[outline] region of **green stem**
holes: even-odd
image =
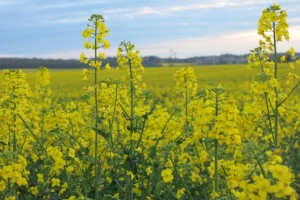
[[[171,156],[170,159],[174,168],[174,170],[179,178],[179,179],[181,183],[185,189],[187,193],[189,199],[193,200],[194,199],[189,189],[188,188],[188,187],[180,175],[178,171],[176,166],[175,165],[173,160]]]
[[[26,127],[37,142],[41,147],[42,149],[46,154],[47,155],[48,154],[46,149],[44,148],[42,144],[38,139],[37,137],[33,132],[29,126],[24,119],[19,113],[18,115],[25,125]]]
[[[187,81],[186,76],[184,76],[185,88],[185,109],[186,121],[187,126],[188,124],[188,96]]]
[[[74,147],[74,142],[76,142],[75,139],[75,133],[74,129],[73,124],[70,117],[67,119],[69,119],[69,123],[71,127],[71,129],[73,141],[72,142]],[[70,133],[69,135],[71,135]],[[43,140],[42,139],[42,141],[43,141]]]
[[[258,57],[260,62],[260,66],[263,73],[265,73],[265,71],[263,67],[262,59],[259,53],[258,52]]]
[[[146,197],[149,191],[150,187],[150,183],[152,175],[151,173],[147,180],[147,184],[144,190],[143,191],[143,195],[142,193],[141,199],[146,199]]]
[[[114,146],[113,141],[113,135],[112,131],[113,127],[113,124],[115,120],[116,109],[117,103],[118,88],[118,84],[116,84],[115,95],[114,105],[112,118],[110,123],[109,126],[110,124],[109,130],[110,128],[110,134],[109,132],[110,136],[111,148],[113,149]]]
[[[274,147],[277,148],[278,140],[278,127],[279,115],[278,110],[279,106],[278,99],[278,91],[277,87],[274,88],[275,96],[275,101],[274,118],[275,116],[274,123]],[[273,23],[273,34],[274,52],[275,61],[274,70],[274,78],[277,79],[278,62],[277,61],[277,49],[276,40],[275,23]]]
[[[65,133],[70,136],[70,138],[74,139],[73,140],[73,144],[75,147],[75,143],[81,147],[79,148],[83,148],[83,147],[80,142],[78,142],[77,138],[76,140],[75,132],[73,126],[73,122],[72,124],[71,118],[69,118],[69,122],[71,126],[72,134],[68,132]]]
[[[16,125],[16,114],[15,114],[17,106],[16,103],[13,103],[13,109],[14,113],[13,118],[14,122],[13,127],[14,127],[13,134],[13,152],[16,152],[17,144],[16,129],[17,128]],[[14,85],[13,90],[13,94],[15,93],[15,91],[16,87]],[[16,99],[16,95],[13,95],[13,98],[15,101]]]
[[[130,158],[133,159],[133,141],[132,137],[134,129],[134,86],[133,79],[132,66],[131,61],[132,60],[128,59],[129,63],[130,73],[130,107]],[[129,200],[133,200],[133,194],[132,190],[133,186],[132,180],[130,180],[129,196]]]
[[[134,111],[134,99],[135,89],[133,79],[133,67],[131,61],[131,59],[127,57],[128,61],[129,70],[130,76],[130,114],[129,118],[130,122],[130,144],[129,155],[129,159],[132,160],[134,155],[134,153],[133,146],[134,146],[132,137],[134,130],[134,120],[135,116]],[[132,192],[133,185],[132,180],[130,180],[129,189],[127,192],[126,199],[131,200],[133,200],[133,190]],[[128,47],[126,43],[124,43],[124,47],[126,51],[127,55],[128,53]],[[134,170],[132,169],[131,169],[132,171]]]
[[[98,150],[98,87],[97,83],[98,81],[98,77],[97,72],[98,74],[98,69],[99,68],[95,67],[94,74],[94,92],[95,110],[95,141],[94,154],[95,176],[94,188],[95,192],[95,199],[98,199],[98,164],[97,160]],[[95,45],[94,56],[94,61],[96,64],[97,58],[97,41],[96,37],[98,33],[97,32],[98,17],[96,17],[95,24],[95,34],[94,41]]]
[[[219,104],[218,93],[216,93],[215,106],[215,117],[217,117],[219,112]]]
[[[134,86],[133,79],[132,66],[131,61],[129,58],[128,60],[130,72],[130,139],[131,137],[130,142],[130,152],[132,155],[133,147],[133,142],[132,138],[134,126]]]
[[[276,35],[275,28],[276,30],[275,23],[272,24],[273,28],[273,36],[274,52],[274,57],[275,61],[274,72],[274,78],[277,79],[277,71],[278,67],[277,60],[277,50],[276,39]]]
[[[215,166],[214,171],[215,169],[214,180],[215,178],[214,182],[215,182],[214,188],[215,192],[218,192],[218,140],[216,139],[214,139],[214,147],[215,145],[214,154],[215,159],[214,162]],[[219,112],[219,104],[218,93],[216,93],[216,97],[215,101],[216,99],[215,112],[215,117],[217,117]]]
[[[10,153],[11,151],[11,127],[12,126],[8,125],[8,149]]]
[[[138,141],[135,148],[136,150],[138,148],[142,140],[142,137],[144,132],[145,126],[147,119],[147,117],[145,117],[143,121],[142,128]],[[134,149],[133,157],[134,156],[136,152]]]
[[[281,106],[289,97],[289,96],[293,95],[292,94],[300,84],[300,80],[293,88],[289,93],[278,105],[279,106]]]
[[[163,137],[163,134],[168,124],[174,115],[175,115],[176,111],[174,111],[167,120],[166,123],[165,123],[163,128],[160,133],[161,137],[158,138],[154,146],[157,147],[159,142]]]
[[[266,174],[260,161],[256,156],[256,159],[258,163],[260,169],[264,178],[266,178]]]
[[[215,172],[214,176],[215,182],[214,189],[217,193],[218,191],[218,141],[216,138],[214,141],[215,150],[214,152],[215,156],[214,154],[215,158],[214,162],[215,164],[215,168],[214,166]]]
[[[269,124],[269,128],[272,135],[273,141],[275,144],[275,137],[273,131],[271,117],[271,115],[268,101],[267,92],[264,92],[265,101],[268,115],[267,116]]]

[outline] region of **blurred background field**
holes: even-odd
[[[198,90],[210,84],[221,84],[226,90],[228,94],[232,94],[238,99],[243,98],[244,94],[250,93],[250,85],[251,81],[256,74],[260,72],[259,69],[247,69],[247,65],[243,64],[237,64],[235,65],[217,65],[197,66],[193,66],[198,82]],[[49,69],[51,76],[51,82],[52,96],[56,98],[78,98],[84,94],[83,88],[89,86],[88,81],[82,81],[82,70],[80,69],[61,70],[57,69]],[[145,68],[144,72],[142,72],[143,80],[147,85],[148,89],[158,96],[171,98],[175,96],[176,90],[176,84],[174,77],[175,72],[185,66],[173,66],[171,67],[168,66],[164,67],[157,67]],[[100,80],[105,80],[109,78],[114,79],[129,79],[126,71],[112,69],[108,70],[100,70]],[[27,80],[33,89],[36,77],[35,69],[26,70]],[[281,66],[282,69],[279,72],[282,76],[281,80],[284,81],[285,77],[288,73],[287,64]],[[300,69],[296,69],[299,74]],[[92,68],[89,72],[93,73]],[[92,73],[90,77],[92,80]]]

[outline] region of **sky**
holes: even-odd
[[[95,13],[103,15],[107,27],[110,31],[110,35],[106,38],[111,42],[111,48],[107,50],[100,50],[110,56],[115,56],[119,45],[121,41],[129,41],[135,44],[136,49],[141,50],[141,56],[151,56],[185,58],[196,56],[219,55],[227,53],[234,54],[247,54],[252,49],[258,46],[257,24],[263,9],[274,3],[280,4],[282,8],[287,11],[291,41],[278,44],[279,51],[284,52],[293,46],[298,53],[300,49],[300,5],[299,0],[178,0],[0,0],[0,57],[13,57],[78,59],[81,52],[86,52],[83,46],[82,32],[86,27],[90,15]]]

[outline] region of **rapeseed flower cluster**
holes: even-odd
[[[176,82],[177,89],[180,94],[181,92],[183,96],[188,95],[191,97],[195,96],[198,88],[198,84],[192,67],[186,67],[188,68],[183,68],[176,72],[174,76],[174,78]]]
[[[277,43],[278,42],[284,40],[282,39],[289,40],[289,36],[287,18],[287,13],[285,10],[281,10],[281,6],[277,4],[274,4],[269,7],[263,10],[262,13],[261,17],[258,22],[258,34],[262,36],[265,40],[266,41],[260,41],[260,46],[261,46],[265,49],[269,49],[270,51],[274,51],[274,44],[275,44],[272,37],[274,37]],[[272,32],[271,36],[270,32]]]
[[[99,69],[102,63],[101,59],[105,59],[106,57],[104,53],[98,53],[97,50],[101,48],[105,49],[110,48],[110,44],[108,40],[104,38],[109,35],[109,31],[104,23],[104,19],[101,15],[93,14],[91,16],[89,20],[92,24],[88,24],[86,28],[82,33],[82,37],[87,40],[84,43],[84,48],[88,50],[93,50],[94,54],[95,54],[94,59],[90,59],[83,53],[81,53],[80,57],[80,61],[83,63],[87,64],[92,67]]]

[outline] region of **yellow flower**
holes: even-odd
[[[109,63],[107,63],[104,68],[107,70],[110,70],[111,68]]]
[[[76,197],[73,195],[69,197],[68,200],[76,200]]]
[[[43,174],[39,174],[41,173],[37,174],[38,180],[37,179],[38,183],[43,183],[44,182],[44,178]]]
[[[94,51],[95,50],[99,48],[97,44],[97,43],[92,43],[91,47]]]
[[[293,177],[293,175],[288,167],[284,165],[276,164],[274,165],[268,165],[267,168],[272,174],[272,176],[283,183],[290,184]]]
[[[131,178],[129,179],[133,180],[135,176],[134,175],[131,171],[126,171],[126,174]]]
[[[267,193],[271,192],[272,191],[271,184],[269,180],[264,178],[262,175],[258,176],[257,175],[253,175],[253,180],[255,180],[255,186],[256,186],[258,190],[258,194],[261,199],[266,199],[267,195]]]
[[[139,184],[135,183],[137,184],[134,184],[133,192],[138,196],[141,196],[142,192],[139,186]]]
[[[210,195],[212,199],[218,198],[220,195],[215,191],[213,191]]]
[[[174,78],[176,81],[178,92],[182,93],[184,96],[188,90],[190,94],[192,96],[193,96],[197,93],[196,92],[198,85],[194,71],[192,67],[187,67],[179,70],[175,72]]]
[[[162,177],[164,182],[167,183],[172,182],[172,181],[174,178],[172,174],[172,170],[170,169],[166,169],[162,171],[161,175]]]
[[[90,49],[91,47],[91,45],[89,41],[87,41],[84,43],[84,47],[87,49]]]
[[[75,149],[71,148],[70,147],[68,156],[72,158],[75,158]]]
[[[110,44],[108,40],[104,40],[103,43],[102,47],[105,49],[110,48]]]
[[[10,166],[4,166],[0,172],[1,177],[5,180],[9,179],[7,178],[12,178],[14,174],[12,166],[8,165]]]
[[[83,68],[82,73],[83,76],[81,80],[86,81],[88,81],[88,76],[89,72],[88,69],[84,69]]]
[[[63,153],[57,148],[56,147],[53,151],[52,155],[51,155],[54,160],[56,161],[62,159],[63,155]]]
[[[80,62],[83,63],[87,64],[88,62],[88,60],[84,53],[81,53],[80,56]]]
[[[153,173],[151,172],[153,172],[151,167],[147,167],[146,170],[147,177],[148,176],[151,174]]]
[[[99,69],[102,63],[103,62],[95,61],[91,61],[89,65],[92,67],[98,68]]]
[[[28,185],[28,183],[26,179],[27,178],[22,177],[18,177],[16,181],[16,183],[20,186],[24,186]]]
[[[52,183],[52,187],[58,186],[59,188],[60,184],[60,179],[56,178],[52,178],[51,181]]]
[[[94,32],[94,28],[89,28],[89,27],[85,29],[82,33],[83,38],[90,38]]]
[[[38,187],[36,186],[32,186],[31,188],[30,186],[30,191],[32,195],[36,196],[39,192]]]
[[[59,193],[59,195],[63,194],[68,188],[68,184],[66,181],[62,186],[62,188]]]
[[[65,165],[65,161],[63,160],[59,160],[58,162],[57,160],[52,168],[53,172],[55,175],[59,175],[61,169],[62,170],[63,169]]]
[[[6,186],[6,184],[2,179],[0,182],[0,192],[5,190]]]
[[[105,53],[102,53],[102,52],[98,54],[98,57],[101,59],[106,59],[106,57]]]
[[[72,173],[74,171],[74,167],[70,165],[71,166],[66,167],[66,172],[68,173]]]
[[[113,195],[115,197],[113,198],[119,199],[120,197],[119,198],[119,193],[117,193]]]
[[[285,62],[286,61],[286,57],[285,56],[281,56],[280,60],[281,62]]]
[[[185,194],[185,188],[182,188],[178,190],[176,194],[176,198],[179,199]]]
[[[8,196],[10,197],[5,197],[4,200],[16,200],[16,197],[14,196]]]
[[[295,49],[294,48],[290,48],[288,51],[288,54],[292,56],[295,56]]]

